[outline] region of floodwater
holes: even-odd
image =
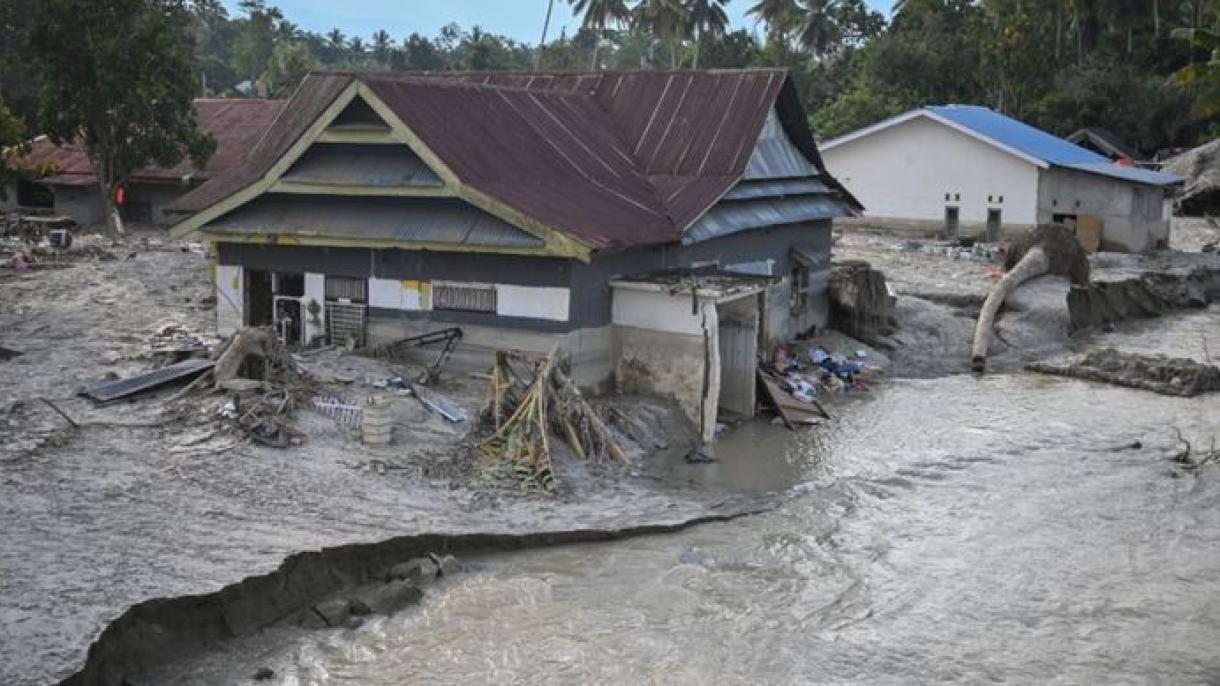
[[[1166,459],[1175,451],[1175,428],[1200,448],[1220,432],[1220,398],[1184,399],[1054,377],[1015,374],[889,381],[865,400],[853,402],[835,424],[796,436],[761,423],[746,427],[719,448],[720,464],[687,467],[683,479],[744,482],[754,489],[788,489],[793,496],[777,511],[675,534],[476,558],[428,592],[420,606],[352,631],[317,632],[284,637],[229,665],[227,674],[194,671],[197,684],[248,678],[254,664],[272,664],[280,684],[527,683],[878,683],[1011,681],[1021,683],[1220,683],[1220,464],[1186,475]]]

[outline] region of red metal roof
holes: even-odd
[[[178,183],[184,175],[191,174],[194,181],[203,181],[229,170],[242,161],[267,130],[286,104],[286,100],[232,98],[234,99],[195,99],[194,105],[198,126],[216,139],[217,147],[204,169],[196,171],[188,159],[171,168],[151,166],[134,173],[132,181]],[[40,136],[33,141],[27,154],[19,159],[19,164],[26,168],[48,167],[55,171],[42,182],[54,185],[90,185],[98,183],[83,145],[76,142],[57,147],[48,137]]]
[[[241,168],[218,177],[170,205],[171,211],[198,212],[235,192],[263,174],[353,79],[363,81],[462,182],[596,249],[672,242],[740,178],[762,130],[765,118],[781,98],[780,118],[794,144],[821,169],[820,161],[796,94],[783,69],[720,71],[659,71],[541,74],[509,73],[311,73],[295,94],[283,115]],[[843,191],[844,204],[855,202]]]

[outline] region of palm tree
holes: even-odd
[[[688,23],[687,32],[693,37],[694,49],[692,67],[698,69],[698,63],[700,42],[703,35],[721,36],[728,24],[728,18],[723,7],[729,0],[686,0],[685,9]]]
[[[591,68],[596,69],[598,54],[603,34],[610,26],[618,26],[629,19],[630,11],[626,4],[625,0],[568,0],[575,12],[582,17],[582,29],[592,30],[597,33],[597,40],[594,45]]]
[[[841,32],[834,16],[838,6],[838,0],[805,0],[800,20],[802,27],[799,36],[801,46],[817,57],[822,58],[834,51],[841,36]]]
[[[746,14],[753,16],[767,26],[767,42],[778,44],[786,43],[794,20],[799,15],[799,8],[795,0],[758,0],[756,4],[747,10]]]
[[[631,22],[633,27],[657,40],[669,43],[671,52],[671,67],[676,67],[676,44],[684,37],[689,26],[685,7],[680,0],[640,0],[631,10]]]
[[[338,28],[334,28],[326,34],[327,45],[333,53],[336,60],[341,59],[346,49],[346,35]]]
[[[358,66],[362,64],[366,56],[365,51],[365,45],[361,37],[355,36],[348,41],[348,49],[351,55],[352,61],[354,65]]]
[[[372,35],[372,50],[374,58],[379,66],[383,68],[387,65],[392,43],[392,38],[383,28]]]

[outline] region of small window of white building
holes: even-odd
[[[432,310],[443,310],[477,312],[493,313],[497,312],[497,298],[495,286],[490,284],[459,283],[451,282],[432,282]]]

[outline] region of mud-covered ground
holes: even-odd
[[[639,422],[624,442],[635,461],[627,468],[588,466],[563,451],[556,457],[561,489],[557,496],[527,495],[478,478],[452,478],[469,467],[458,455],[469,454],[471,423],[450,424],[409,398],[392,398],[398,422],[392,446],[370,449],[360,444],[350,429],[311,411],[299,411],[293,421],[306,435],[303,446],[278,450],[249,444],[221,428],[215,414],[224,396],[199,396],[170,408],[174,387],[100,408],[75,395],[81,387],[110,375],[127,376],[155,366],[144,345],[149,336],[170,323],[204,334],[214,330],[205,256],[179,245],[137,237],[65,260],[60,267],[39,267],[21,274],[0,269],[0,346],[23,353],[0,364],[0,637],[0,684],[42,684],[64,678],[82,665],[87,648],[101,630],[130,606],[146,599],[211,592],[251,575],[273,571],[291,553],[414,533],[531,532],[663,523],[756,507],[763,494],[733,495],[702,478],[696,489],[686,484],[701,467],[683,462],[690,434],[672,405],[643,399],[611,398]],[[329,381],[328,389],[355,398],[376,391],[363,382],[395,372],[374,360],[322,352],[304,365]],[[475,413],[486,381],[453,370],[436,387]],[[42,400],[46,398],[81,426],[75,429]]]
[[[302,410],[293,420],[306,436],[304,446],[282,450],[253,446],[219,429],[214,415],[223,398],[213,395],[167,410],[172,388],[101,408],[74,396],[79,387],[109,375],[128,376],[157,363],[144,352],[147,337],[169,324],[205,334],[214,328],[205,257],[182,246],[136,237],[58,266],[38,268],[17,276],[0,270],[0,346],[22,352],[0,365],[0,600],[0,684],[46,683],[66,676],[81,666],[86,649],[102,629],[133,604],[152,598],[211,592],[251,575],[268,573],[294,552],[418,533],[512,533],[661,524],[752,509],[791,482],[790,435],[761,421],[739,428],[718,445],[716,464],[686,465],[689,429],[668,404],[631,398],[608,398],[640,419],[630,468],[589,467],[567,454],[557,456],[561,493],[552,497],[521,495],[475,478],[453,478],[471,441],[469,424],[449,424],[409,398],[393,398],[397,424],[393,446],[369,450],[335,420]],[[885,272],[898,294],[899,348],[870,353],[895,376],[933,376],[966,371],[975,314],[989,286],[992,265],[907,250],[900,240],[873,235],[847,235],[836,249],[836,257],[866,259]],[[1018,290],[1001,319],[991,369],[1010,369],[1082,344],[1067,337],[1066,281],[1044,277]],[[374,360],[323,352],[303,365],[350,399],[374,391],[363,382],[395,372]],[[452,369],[436,388],[474,411],[483,393],[483,381]],[[1108,269],[1139,270],[1138,259],[1114,257]],[[74,428],[40,398],[48,399],[81,426]]]
[[[897,298],[895,312],[898,323],[898,348],[888,352],[891,376],[921,378],[969,372],[970,347],[978,312],[991,286],[999,275],[999,265],[988,260],[953,257],[935,249],[933,241],[917,241],[876,232],[849,232],[840,235],[834,249],[833,259],[861,259],[883,272]],[[1014,371],[1031,362],[1083,350],[1090,345],[1091,336],[1070,337],[1066,302],[1069,285],[1067,278],[1049,276],[1035,279],[1020,287],[1006,302],[996,325],[996,333],[988,358],[989,371]],[[1148,255],[1101,253],[1091,256],[1091,278],[1095,281],[1120,280],[1147,273],[1183,273],[1200,266],[1220,271],[1220,253],[1199,253],[1200,247],[1220,240],[1220,229],[1205,219],[1175,218],[1171,235],[1171,249]],[[1130,322],[1125,328],[1140,327],[1138,322]]]

